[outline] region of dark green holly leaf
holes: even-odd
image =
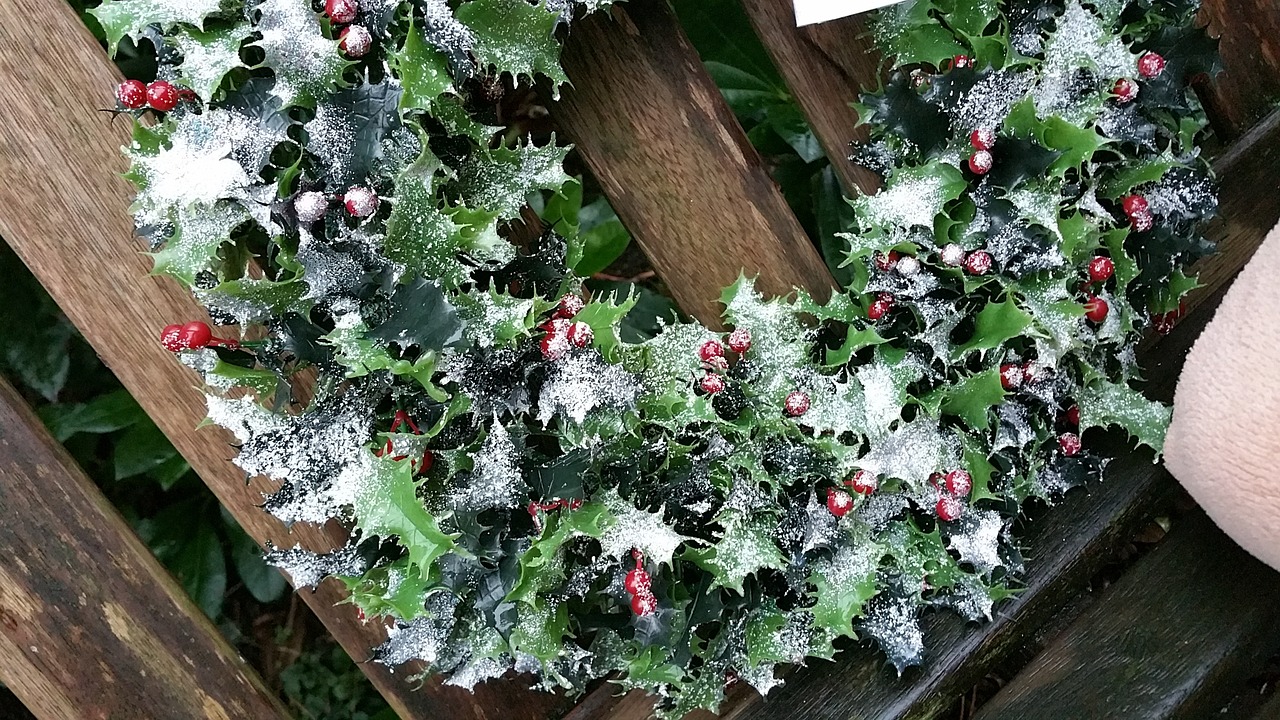
[[[991,151],[994,159],[993,168],[986,177],[988,183],[1011,192],[1027,180],[1043,177],[1051,166],[1061,157],[1062,153],[1047,149],[1033,140],[1014,137],[1002,139]]]
[[[882,94],[864,94],[861,99],[864,106],[875,114],[871,117],[864,117],[864,121],[874,123],[889,132],[907,140],[919,148],[922,155],[927,157],[947,142],[950,131],[950,123],[946,115],[936,106],[924,99],[907,72],[897,71],[890,78]]]
[[[386,321],[371,329],[367,335],[371,338],[404,348],[417,347],[424,351],[440,352],[443,348],[457,346],[463,337],[464,324],[438,285],[421,277],[408,284],[400,286],[390,298],[391,311]]]
[[[1114,383],[1104,379],[1097,379],[1085,388],[1076,399],[1080,410],[1080,426],[1082,430],[1093,427],[1107,427],[1115,424],[1128,431],[1138,442],[1154,449],[1158,455],[1162,450],[1165,434],[1172,415],[1172,409],[1156,401],[1150,400],[1123,382]]]
[[[560,45],[554,33],[559,22],[559,13],[550,9],[544,0],[534,4],[521,0],[471,0],[457,9],[456,18],[470,29],[475,38],[473,53],[483,68],[495,68],[498,72],[509,73],[519,82],[523,80],[531,81],[539,74],[551,79],[553,89],[568,81],[559,63]]]
[[[362,83],[335,93],[317,105],[315,118],[305,125],[308,139],[307,150],[319,157],[321,170],[331,190],[341,192],[353,185],[363,185],[381,164],[389,145],[416,146],[416,138],[409,132],[396,133],[401,127],[399,111],[402,90],[399,83],[386,80],[378,83]]]

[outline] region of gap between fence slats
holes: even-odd
[[[0,555],[6,557],[0,568],[0,679],[41,719],[148,717],[208,718],[212,720],[267,720],[289,716],[253,670],[247,666],[132,531],[122,517],[49,433],[12,387],[0,377]]]
[[[759,274],[757,289],[766,295],[784,295],[801,286],[825,301],[834,283],[828,270],[702,64],[665,0],[630,0],[575,23],[564,47],[563,64],[571,83],[559,101],[550,103],[558,124],[575,143],[626,227],[630,230],[684,311],[710,326],[720,327],[719,293],[742,273]]]

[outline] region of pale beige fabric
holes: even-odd
[[[1215,316],[1189,354],[1176,393],[1174,416],[1165,447],[1165,465],[1221,528],[1250,553],[1280,570],[1280,227],[1275,228],[1229,290]]]

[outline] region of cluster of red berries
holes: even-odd
[[[1034,361],[1024,363],[1007,363],[1000,366],[999,373],[1002,386],[1006,391],[1014,391],[1026,384],[1034,381],[1039,375],[1041,368]]]
[[[892,309],[897,301],[895,297],[892,293],[882,292],[877,294],[876,299],[868,306],[867,313],[868,319],[874,322],[878,321],[887,315]]]
[[[954,267],[963,267],[966,272],[973,275],[980,276],[988,274],[994,266],[994,257],[985,250],[976,250],[972,252],[967,252],[959,245],[952,242],[940,248],[939,257],[943,264]]]
[[[1162,314],[1154,315],[1152,319],[1153,326],[1156,331],[1162,335],[1167,335],[1172,332],[1177,323],[1186,312],[1186,307],[1184,303],[1181,303],[1177,309]]]
[[[301,223],[314,223],[322,219],[330,206],[331,200],[340,200],[348,214],[357,218],[366,218],[375,214],[380,206],[380,199],[374,190],[361,186],[356,186],[347,190],[344,195],[331,197],[322,192],[314,191],[302,192],[294,199],[293,208],[296,216]]]
[[[162,330],[160,336],[160,342],[165,349],[175,353],[184,350],[194,350],[212,346],[224,346],[230,348],[236,348],[240,346],[238,340],[215,337],[209,325],[200,321],[193,321],[185,324],[173,324],[165,326]]]
[[[162,112],[169,112],[176,108],[181,100],[194,98],[195,94],[190,90],[178,88],[165,80],[157,80],[147,84],[131,79],[120,83],[116,90],[116,99],[121,107],[131,110],[139,110],[147,107]]]
[[[643,568],[643,555],[637,550],[633,550],[633,556],[635,560],[635,568],[627,573],[624,583],[624,588],[632,597],[630,604],[633,613],[638,616],[646,616],[656,611],[658,604],[657,599],[652,591],[650,574]]]
[[[724,391],[727,387],[725,379],[718,373],[728,368],[728,360],[725,353],[725,346],[719,340],[711,339],[703,343],[698,349],[698,357],[702,362],[705,373],[698,383],[700,390],[708,395],[714,395]],[[738,328],[731,332],[727,340],[729,348],[741,356],[750,350],[752,343],[752,334],[745,328]]]
[[[367,54],[372,47],[373,39],[367,28],[361,25],[349,25],[339,33],[339,47],[348,57],[359,58]],[[359,11],[357,0],[326,0],[324,12],[331,22],[338,25],[347,25],[355,20]]]
[[[413,435],[422,435],[421,431],[406,411],[397,409],[393,417],[393,421],[388,431],[390,433],[395,433],[401,426],[407,426]],[[409,462],[414,472],[428,472],[434,464],[434,455],[430,449],[425,450],[421,459],[415,458]],[[393,443],[389,438],[384,447],[374,451],[374,455],[380,457],[391,454],[393,450]],[[409,456],[399,455],[391,458],[396,461],[401,461]]]
[[[930,479],[930,483],[939,491],[940,495],[935,507],[935,511],[938,518],[946,522],[953,521],[963,516],[966,508],[965,501],[969,496],[972,490],[972,477],[968,471],[961,469],[948,471],[945,475],[941,473],[934,473]]]
[[[1166,65],[1165,59],[1157,53],[1149,52],[1142,56],[1138,62],[1138,70],[1141,77],[1148,79],[1159,76],[1164,70]],[[1112,89],[1112,94],[1118,103],[1126,104],[1136,99],[1139,93],[1140,88],[1137,82],[1130,78],[1119,78]]]
[[[551,319],[541,326],[545,333],[540,342],[540,347],[543,357],[548,360],[557,360],[562,358],[573,348],[586,348],[594,341],[594,334],[590,325],[584,322],[576,322],[572,320],[585,306],[584,300],[577,295],[567,294],[561,298]]]
[[[1065,422],[1077,430],[1061,433],[1058,438],[1059,447],[1066,456],[1071,457],[1078,455],[1083,448],[1082,441],[1078,431],[1080,420],[1080,411],[1078,406],[1074,405],[1065,412]]]
[[[969,139],[974,151],[968,159],[968,167],[975,174],[981,176],[990,172],[994,165],[994,158],[991,152],[997,140],[996,132],[990,128],[978,128],[972,132]]]
[[[854,506],[854,498],[849,492],[842,489],[833,488],[828,490],[826,505],[830,513],[839,519],[847,514]],[[874,493],[878,487],[878,480],[875,475],[865,470],[857,470],[843,483],[854,493],[861,495],[869,495]]]

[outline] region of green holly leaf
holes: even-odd
[[[989,183],[1010,192],[1026,181],[1043,177],[1064,154],[1047,148],[1033,140],[1014,137],[1002,139],[991,151],[994,159],[993,168],[987,176]]]
[[[500,72],[510,73],[517,82],[527,78],[531,83],[538,74],[551,79],[554,97],[558,97],[558,87],[569,80],[559,65],[560,45],[554,33],[560,20],[560,13],[548,7],[544,0],[532,5],[524,0],[473,0],[460,5],[455,14],[457,20],[468,26],[475,35],[475,45],[472,51],[483,68],[494,67]]]
[[[851,238],[850,258],[864,257],[883,248],[887,238],[893,245],[902,241],[897,229],[919,227],[932,228],[948,203],[960,197],[968,189],[968,184],[958,167],[936,160],[923,165],[901,169],[893,175],[879,193],[850,200],[864,231],[862,240]]]
[[[452,289],[464,283],[469,274],[457,257],[463,246],[463,237],[459,228],[447,213],[442,212],[429,178],[405,172],[396,181],[396,202],[388,219],[383,251],[394,262],[404,267],[406,277],[423,276],[437,280],[446,288]]]
[[[563,171],[563,162],[570,148],[555,146],[554,135],[546,146],[536,146],[531,143],[512,147],[501,147],[476,153],[459,171],[459,180],[462,196],[468,205],[485,208],[496,213],[503,219],[516,217],[524,206],[529,193],[540,190],[555,190],[572,179]],[[514,0],[522,5],[524,0]]]
[[[424,31],[416,27],[412,21],[407,30],[403,47],[390,53],[388,60],[400,81],[402,92],[399,99],[399,109],[404,113],[420,110],[430,114],[437,105],[438,98],[445,94],[454,92],[453,82],[446,57],[424,40]]]
[[[856,325],[850,324],[844,340],[839,347],[827,351],[825,365],[829,367],[839,367],[848,364],[855,353],[867,347],[877,346],[889,342],[886,338],[881,337],[873,325],[860,328]]]
[[[512,649],[535,657],[545,664],[558,658],[562,649],[564,637],[568,634],[568,626],[569,620],[567,603],[547,601],[536,597],[532,604],[522,609],[510,639]]]
[[[884,550],[866,537],[855,538],[851,535],[846,535],[832,558],[816,562],[809,580],[816,588],[816,604],[809,610],[813,613],[816,626],[826,629],[835,636],[856,637],[851,622],[861,615],[863,606],[877,591],[876,574],[880,564],[879,557]]]
[[[385,165],[384,156],[401,154],[394,149],[405,149],[415,141],[402,138],[409,133],[397,132],[402,128],[398,111],[402,89],[397,82],[384,80],[378,83],[364,83],[333,93],[317,104],[315,118],[306,124],[308,150],[318,158],[321,174],[331,188],[344,188],[363,183]]]
[[[1110,177],[1103,182],[1100,188],[1101,196],[1108,199],[1116,199],[1130,194],[1139,186],[1160,181],[1169,171],[1180,165],[1173,157],[1165,155],[1154,158],[1145,158],[1119,166]]]
[[[619,349],[622,343],[620,329],[623,318],[635,307],[637,299],[634,293],[630,293],[619,302],[617,291],[602,299],[593,298],[575,317],[575,321],[587,323],[593,329],[593,343],[608,360],[616,362],[620,354]]]
[[[340,577],[351,595],[351,602],[355,604],[370,618],[389,616],[408,621],[426,615],[424,600],[429,590],[436,586],[438,581],[414,571],[407,558],[389,564],[372,568],[359,577]]]
[[[204,31],[183,27],[171,38],[184,58],[180,66],[182,81],[206,103],[210,102],[226,74],[237,67],[242,67],[239,53],[241,44],[251,36],[252,28],[246,22],[229,28]]]
[[[984,351],[998,348],[1011,339],[1019,337],[1033,322],[1031,315],[1017,306],[1012,297],[1008,297],[1001,303],[990,302],[977,315],[975,319],[975,332],[971,339],[956,349],[955,358],[960,359],[976,349]]]
[[[397,461],[387,457],[379,457],[366,450],[359,462],[348,467],[336,481],[335,496],[347,495],[343,498],[351,503],[358,528],[368,535],[399,538],[399,544],[407,550],[409,562],[421,577],[427,577],[434,562],[448,552],[458,552],[453,539],[458,536],[445,534],[439,527],[437,519],[426,510],[416,493],[417,487],[413,479],[414,471],[407,460]]]
[[[463,337],[464,322],[442,291],[439,285],[423,278],[419,278],[411,283],[397,288],[390,300],[391,311],[385,322],[369,330],[367,336],[372,339],[398,345],[403,349],[418,347],[425,353],[432,352],[437,353],[445,348],[459,345]]]
[[[1063,177],[1068,170],[1079,169],[1089,162],[1097,151],[1109,144],[1108,140],[1098,132],[1094,124],[1079,125],[1070,123],[1056,115],[1046,119],[1043,133],[1040,139],[1047,149],[1061,153],[1059,157],[1050,165],[1049,170],[1053,177]]]
[[[566,542],[579,535],[600,539],[617,520],[604,504],[592,502],[584,504],[576,510],[563,510],[542,516],[545,524],[541,534],[520,557],[520,573],[518,581],[506,597],[509,602],[534,603],[538,592],[555,584],[562,575],[558,560],[560,550]]]
[[[987,27],[1000,16],[999,0],[935,0],[935,4],[941,13],[940,17],[954,30],[966,36],[980,36]],[[988,59],[979,52],[978,57],[984,60]]]
[[[452,300],[463,323],[467,339],[483,347],[509,345],[516,339],[527,334],[536,322],[535,309],[535,300],[518,298],[504,292],[498,292],[491,288],[486,290],[473,289],[468,293],[455,295]]]
[[[956,55],[967,54],[966,48],[957,41],[952,33],[931,16],[930,10],[937,10],[935,3],[928,0],[916,0],[915,2],[901,3],[880,10],[875,20],[875,32],[887,56],[893,57],[896,66],[901,66],[921,63],[939,67]]]
[[[942,413],[960,417],[971,427],[985,429],[990,427],[990,409],[1002,403],[1006,394],[1002,384],[998,367],[966,377],[955,384],[940,388],[933,393],[940,399],[940,409]]]
[[[109,54],[115,55],[120,41],[126,36],[138,40],[147,26],[157,24],[165,29],[181,23],[203,29],[205,18],[219,12],[223,0],[107,0],[100,5],[88,10],[98,21],[102,27],[107,41]]]
[[[231,234],[234,229],[251,219],[248,212],[238,202],[222,201],[212,207],[195,205],[177,210],[173,235],[167,240],[160,251],[152,255],[154,263],[153,272],[174,277],[188,286],[194,285],[197,274],[213,267],[218,260],[218,249],[231,242]]]
[[[242,278],[221,283],[208,290],[196,289],[195,294],[206,307],[218,309],[233,315],[242,326],[266,321],[289,314],[305,315],[314,303],[306,298],[307,285],[298,278],[276,281],[257,278]]]
[[[743,591],[742,584],[747,575],[752,574],[763,568],[783,569],[787,563],[772,538],[773,523],[762,517],[746,518],[733,513],[724,522],[724,531],[719,541],[709,548],[686,550],[685,557],[713,575],[712,588],[724,587],[739,593]]]
[[[970,498],[972,502],[989,499],[998,501],[1000,497],[990,492],[990,483],[997,470],[990,461],[988,449],[982,441],[965,432],[957,432],[961,442],[965,470],[970,473],[973,485]]]
[[[350,63],[341,54],[337,43],[324,34],[319,19],[307,0],[265,0],[256,6],[261,16],[255,28],[263,36],[254,44],[262,50],[264,59],[260,66],[271,69],[277,79],[271,93],[282,99],[283,106],[301,105],[313,106],[316,100],[324,96],[340,83],[344,71]]]
[[[1172,409],[1164,404],[1150,400],[1124,383],[1114,383],[1100,377],[1088,385],[1077,397],[1077,403],[1080,409],[1080,429],[1117,425],[1128,431],[1138,442],[1154,449],[1157,455],[1161,454],[1165,436],[1172,414]]]
[[[218,359],[215,363],[213,368],[208,371],[208,375],[220,379],[227,384],[228,389],[232,387],[250,388],[256,393],[260,402],[266,403],[279,389],[288,387],[283,378],[273,371],[261,368],[247,368]]]

